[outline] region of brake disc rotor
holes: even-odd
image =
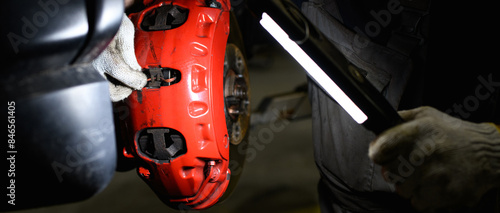
[[[236,145],[240,144],[243,140],[248,130],[250,121],[250,101],[249,78],[247,68],[243,54],[237,46],[233,44],[227,44],[226,49],[224,65],[224,94],[225,106],[226,122],[231,144]]]

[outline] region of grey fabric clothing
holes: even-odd
[[[492,90],[487,99],[481,102],[477,101],[474,110],[463,112],[461,108],[477,89],[488,81],[490,86],[500,81],[496,70],[497,60],[492,59],[493,55],[484,53],[480,48],[492,46],[490,41],[496,41],[491,34],[480,34],[481,30],[487,29],[492,22],[483,10],[481,5],[458,4],[452,6],[443,2],[434,9],[438,11],[447,11],[446,16],[433,17],[434,43],[428,57],[422,56],[423,48],[410,56],[396,46],[392,45],[390,38],[386,45],[369,40],[346,26],[345,21],[336,2],[350,2],[346,0],[311,0],[302,4],[302,11],[330,40],[346,57],[354,65],[366,71],[366,77],[386,98],[395,109],[407,109],[423,105],[436,106],[439,110],[450,113],[454,116],[468,115],[460,118],[467,120],[498,123],[500,119],[500,88]],[[408,201],[394,194],[394,187],[383,180],[380,167],[374,164],[367,156],[368,145],[376,136],[358,124],[339,106],[314,83],[310,81],[309,92],[313,115],[313,135],[316,163],[322,177],[318,186],[322,212],[353,212],[357,213],[370,212],[414,212]],[[493,212],[490,207],[494,206],[497,191],[491,191],[476,209],[464,209],[463,212]],[[457,34],[456,29],[463,29],[463,23],[470,23],[467,28],[468,35],[461,31]],[[461,15],[464,11],[477,11],[469,16]],[[451,37],[467,41],[458,45]],[[421,82],[424,75],[426,84]],[[468,7],[479,7],[474,10]],[[443,89],[443,81],[447,85]]]
[[[367,78],[377,89],[386,93],[386,97],[393,106],[397,108],[405,87],[407,83],[412,70],[412,63],[409,57],[400,54],[396,51],[372,42],[367,38],[352,31],[344,27],[341,22],[331,16],[325,9],[322,3],[318,3],[307,2],[302,4],[302,10],[309,20],[314,23],[347,58],[352,63],[363,70],[367,71]]]
[[[394,186],[384,181],[381,172],[381,168],[370,160],[367,155],[369,142],[375,138],[374,134],[355,122],[341,107],[328,96],[314,83],[310,80],[309,91],[310,99],[312,104],[313,136],[316,162],[322,176],[320,185],[321,199],[331,204],[329,211],[340,212],[402,212],[411,212],[408,203],[394,194]],[[331,11],[327,12],[321,0],[303,3],[302,10],[309,20],[314,23],[347,58],[351,63],[367,72],[366,77],[379,91],[383,92],[392,105],[397,108],[412,69],[411,59],[389,48],[376,44],[344,27],[340,21],[331,16]],[[326,211],[325,206],[321,207]],[[328,7],[332,7],[330,2]]]

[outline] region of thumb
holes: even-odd
[[[406,121],[414,120],[422,117],[429,116],[429,114],[435,114],[437,110],[434,109],[434,108],[426,106],[421,106],[423,107],[413,108],[415,109],[404,110],[398,111],[398,113],[403,120]]]
[[[122,100],[126,98],[133,92],[132,89],[124,86],[118,85],[114,85],[110,83],[109,82],[109,87],[110,97],[112,102],[117,102]]]

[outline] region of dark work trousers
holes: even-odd
[[[500,81],[500,72],[485,71],[473,73],[468,76],[461,76],[456,73],[450,79],[454,81],[451,85],[460,89],[437,89],[450,75],[444,66],[437,66],[431,71],[423,71],[425,67],[419,53],[424,47],[416,47],[406,52],[392,45],[390,36],[386,38],[378,38],[380,42],[375,42],[367,36],[362,25],[355,29],[346,27],[338,5],[334,1],[322,0],[311,0],[302,4],[302,10],[309,20],[314,23],[345,56],[354,65],[366,72],[366,78],[382,93],[395,109],[408,109],[428,104],[456,116],[459,112],[454,112],[454,102],[459,104],[468,97],[467,91],[474,93],[475,86],[485,81]],[[377,212],[391,213],[395,212],[415,212],[408,200],[402,198],[394,193],[395,187],[383,179],[380,166],[373,163],[368,156],[368,145],[377,136],[354,121],[343,109],[312,81],[309,81],[309,93],[312,106],[313,137],[316,163],[321,175],[318,187],[322,212],[350,213]],[[491,122],[498,122],[499,114],[492,111],[498,111],[499,89],[491,90],[486,102],[481,102],[481,110],[476,110],[468,117],[461,117],[471,121],[475,112],[486,111],[482,118],[492,118]],[[460,80],[469,81],[470,87],[461,86]],[[451,91],[467,90],[460,95]],[[425,75],[431,76],[429,81],[422,80]],[[441,74],[435,74],[435,70],[446,70]],[[375,22],[366,21],[366,26]],[[395,15],[393,21],[397,21]]]

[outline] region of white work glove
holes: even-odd
[[[499,187],[500,177],[500,132],[493,123],[473,123],[455,118],[430,107],[422,107],[411,110],[398,112],[405,122],[386,131],[370,144],[369,157],[376,163],[382,166],[382,173],[387,181],[395,184],[396,192],[400,195],[411,200],[413,207],[422,212],[441,212],[458,208],[474,206],[486,192],[495,187]]]
[[[142,89],[147,84],[147,78],[145,74],[141,72],[141,68],[136,59],[134,47],[134,26],[130,19],[124,14],[119,30],[109,45],[92,63],[95,69],[108,80],[109,84],[110,97],[113,102],[116,102],[124,99],[132,93],[133,89],[138,90]]]

